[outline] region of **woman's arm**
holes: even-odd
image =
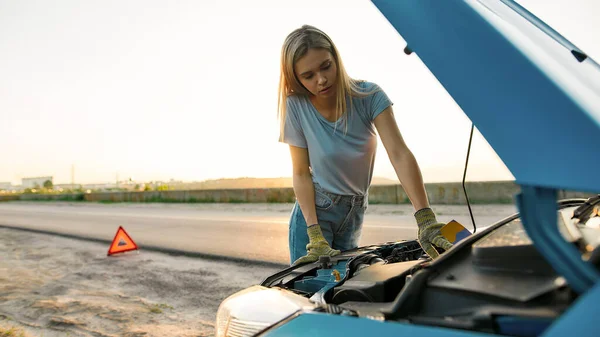
[[[416,211],[415,216],[418,227],[418,239],[423,249],[430,257],[434,259],[438,257],[439,253],[435,246],[447,250],[453,246],[441,233],[441,229],[445,223],[438,222],[433,211],[430,208],[419,167],[414,156],[405,143],[401,135],[394,117],[391,105],[375,118],[374,122],[399,179],[411,202]]]
[[[293,165],[293,186],[296,197],[306,221],[309,241],[307,245],[307,254],[294,261],[293,265],[308,263],[317,261],[320,256],[334,256],[340,254],[340,250],[332,249],[324,237],[316,214],[314,186],[310,175],[309,164],[308,150],[304,148],[290,146]]]
[[[308,226],[318,223],[316,212],[314,187],[310,173],[309,162],[308,149],[292,146],[290,144],[290,151],[292,159],[293,171],[293,188],[301,210]]]
[[[403,188],[407,194],[415,210],[419,210],[430,207],[419,166],[413,154],[404,142],[394,117],[392,107],[390,106],[374,119],[374,123],[392,164]]]

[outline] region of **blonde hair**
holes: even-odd
[[[304,87],[298,79],[295,73],[294,68],[295,63],[307,53],[309,49],[325,49],[331,53],[337,68],[336,82],[337,86],[335,112],[335,118],[337,122],[344,114],[347,110],[347,96],[356,97],[367,96],[372,92],[366,92],[358,86],[361,81],[352,79],[347,73],[344,67],[338,51],[330,37],[322,31],[310,25],[303,25],[302,27],[295,30],[288,35],[284,42],[281,53],[279,90],[278,101],[278,115],[280,122],[280,126],[281,134],[283,134],[287,111],[286,106],[287,97],[291,95],[311,95],[309,91]]]

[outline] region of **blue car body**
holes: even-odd
[[[260,332],[261,336],[277,337],[282,336],[435,336],[439,337],[468,336],[598,336],[595,314],[600,302],[600,271],[589,256],[598,252],[591,246],[587,256],[561,233],[565,226],[558,223],[571,222],[556,209],[579,209],[585,200],[556,202],[558,189],[600,193],[600,181],[594,173],[600,165],[596,139],[600,134],[600,67],[588,56],[532,14],[511,0],[373,0],[374,4],[407,43],[407,53],[415,53],[454,99],[502,159],[521,187],[521,191],[515,198],[520,213],[462,241],[402,284],[403,289],[393,301],[377,307],[379,315],[347,315],[352,305],[337,309],[324,305],[322,310],[298,311]],[[482,289],[478,297],[469,297],[484,318],[470,317],[462,321],[460,314],[449,316],[452,303],[445,303],[445,309],[429,317],[410,307],[417,301],[451,300],[468,293],[469,287],[452,285],[456,278],[460,259],[470,259],[462,266],[488,266],[471,255],[479,249],[491,248],[481,244],[503,227],[514,229],[511,235],[523,227],[536,252],[516,253],[512,259],[525,264],[533,254],[549,266],[548,270],[529,269],[518,276],[488,283],[482,282],[491,274],[503,278],[497,269],[489,275],[484,267],[469,286],[475,289],[493,285],[496,290]],[[311,266],[291,268],[264,281],[262,286],[275,287],[291,283],[298,292],[310,293],[313,301],[324,303],[325,295],[349,276],[351,259],[370,252],[365,248],[352,255],[311,272]],[[564,289],[570,299],[559,309],[560,315],[544,311],[543,306],[529,306],[527,301],[541,295],[547,285],[555,297]],[[410,242],[376,248],[380,251],[401,248],[410,251]],[[509,282],[514,288],[529,287],[528,291],[511,290]],[[568,160],[557,160],[557,154],[568,155]],[[548,306],[555,305],[559,300],[548,300]],[[302,273],[310,273],[312,277],[301,277]],[[524,304],[510,310],[514,303]],[[513,227],[516,218],[522,222]],[[497,250],[503,255],[508,250]]]

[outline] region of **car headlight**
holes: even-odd
[[[225,299],[221,304],[217,312],[216,325],[216,337],[249,337],[291,315],[297,311],[315,307],[307,298],[276,288],[268,288],[260,286],[253,286],[232,295]]]

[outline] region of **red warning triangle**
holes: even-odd
[[[110,256],[110,255],[138,249],[138,247],[135,243],[122,227],[120,226],[112,242],[107,255]]]

